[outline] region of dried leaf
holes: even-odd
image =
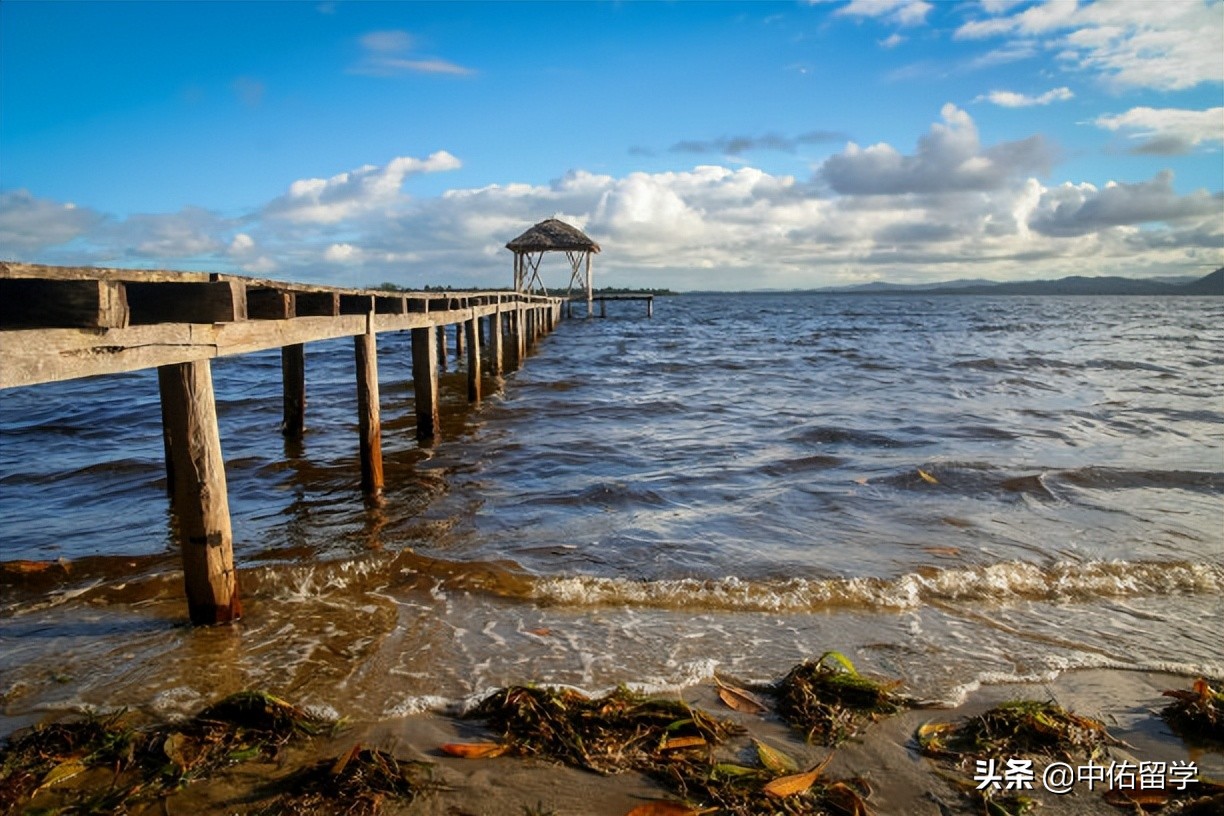
[[[64,761],[49,771],[34,793],[39,792],[80,774],[87,770],[88,766],[81,760],[75,758]]]
[[[929,554],[946,557],[954,557],[960,555],[960,549],[953,546],[927,546],[922,549]]]
[[[665,801],[657,801],[643,804],[635,807],[628,812],[625,816],[695,816],[702,812],[680,803]]]
[[[849,816],[868,816],[869,811],[861,793],[846,783],[838,781],[832,784],[825,791],[825,798],[839,810]]]
[[[541,637],[547,637],[553,634],[551,629],[546,627],[534,628],[536,629],[527,630],[527,633]]]
[[[1170,793],[1164,789],[1140,790],[1131,790],[1111,789],[1103,796],[1106,802],[1117,807],[1123,807],[1130,808],[1136,805],[1143,807],[1147,806],[1162,807],[1167,804],[1171,797]]]
[[[763,790],[769,795],[781,798],[805,792],[813,785],[832,758],[832,753],[827,758],[814,768],[804,773],[794,774],[777,778],[765,785]]]
[[[743,713],[757,715],[762,714],[767,710],[765,706],[746,692],[742,690],[724,686],[719,688],[719,696],[726,705],[734,710]]]
[[[939,483],[938,479],[929,473],[919,468],[917,472],[921,479],[930,484],[938,485]]]
[[[174,732],[167,736],[163,744],[163,751],[169,760],[182,771],[186,771],[189,767],[189,763],[185,755],[184,750],[188,745],[188,738],[183,734],[179,732]]]
[[[662,748],[664,751],[677,750],[685,748],[702,747],[708,745],[708,742],[703,738],[699,736],[687,736],[683,737],[668,738]]]
[[[361,743],[355,743],[352,747],[338,758],[331,769],[332,776],[339,776],[353,759],[362,749]]]
[[[792,758],[781,751],[770,746],[759,740],[754,740],[760,761],[765,768],[776,774],[794,774],[799,770],[797,762]]]
[[[476,759],[491,758],[499,756],[507,751],[507,746],[497,743],[452,743],[440,745],[440,750],[449,755],[469,759]]]

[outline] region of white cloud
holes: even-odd
[[[911,156],[903,155],[890,145],[883,143],[864,148],[852,143],[841,153],[827,159],[821,169],[821,177],[837,192],[844,195],[886,195],[999,189],[1011,179],[1032,172],[1046,173],[1052,163],[1051,151],[1040,137],[983,148],[975,125],[968,114],[949,103],[941,111],[944,124],[936,123],[919,141],[917,152]]]
[[[999,106],[1011,108],[1038,106],[1044,106],[1056,101],[1067,101],[1075,97],[1073,93],[1068,87],[1059,87],[1036,96],[1031,96],[1011,91],[995,90],[976,98],[975,101],[988,101]]]
[[[409,33],[401,30],[387,30],[367,33],[358,40],[363,53],[359,62],[349,70],[353,73],[375,76],[392,76],[407,73],[425,73],[461,76],[475,74],[472,69],[441,58],[416,56],[412,53],[416,47],[416,41]]]
[[[1112,131],[1134,131],[1129,137],[1141,142],[1131,150],[1136,153],[1163,155],[1176,155],[1188,153],[1193,148],[1205,142],[1224,142],[1224,106],[1201,111],[1165,108],[1136,107],[1121,114],[1098,117],[1094,122],[1098,127]]]
[[[924,23],[932,5],[924,0],[851,0],[850,3],[838,10],[837,14],[858,17],[879,18],[903,26],[918,25]]]
[[[293,182],[287,193],[271,202],[265,209],[265,215],[297,223],[334,224],[379,207],[391,205],[398,200],[404,179],[412,175],[458,169],[462,163],[447,151],[437,151],[423,160],[411,157],[397,157],[382,167],[367,165],[352,171],[338,174],[328,179],[311,178]]]
[[[70,203],[59,203],[34,197],[26,189],[0,192],[0,258],[19,253],[36,252],[45,248],[65,244],[101,225],[104,216],[86,208],[80,208]]]
[[[898,33],[895,32],[879,42],[880,46],[886,49],[892,49],[904,42],[907,39]]]
[[[324,252],[323,258],[330,263],[337,263],[341,264],[352,263],[358,260],[362,254],[360,249],[352,244],[348,243],[332,243]]]
[[[1088,183],[1076,185],[1068,183],[1047,191],[1042,197],[1030,218],[1030,227],[1041,233],[1058,236],[1076,236],[1120,226],[1133,226],[1153,222],[1169,222],[1217,220],[1224,209],[1224,199],[1201,190],[1184,197],[1176,194],[1172,186],[1173,174],[1167,170],[1160,173],[1150,181],[1133,184],[1109,182],[1102,190]]]
[[[1219,55],[1224,47],[1224,18],[1217,3],[1200,0],[1166,0],[1162,3],[1106,1],[1080,4],[1074,0],[1052,0],[1009,15],[1003,6],[983,7],[989,16],[967,22],[954,33],[957,39],[968,40],[1010,36],[1022,39],[1042,37],[1061,52],[1062,59],[1070,68],[1092,72],[1117,89],[1179,90],[1221,80]]]

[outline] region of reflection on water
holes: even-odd
[[[218,360],[214,372],[246,618],[237,627],[187,628],[166,500],[156,377],[150,371],[0,393],[0,559],[0,693],[7,730],[40,711],[85,703],[187,712],[220,693],[258,685],[352,716],[382,717],[528,679],[602,687],[625,681],[679,687],[720,672],[764,680],[825,649],[844,651],[860,666],[904,678],[926,696],[946,697],[980,677],[1034,676],[1075,666],[1160,666],[1222,674],[1224,497],[1224,309],[1216,299],[827,297],[770,295],[661,298],[653,321],[613,307],[610,319],[567,321],[477,407],[468,405],[463,371],[443,375],[443,439],[427,448],[415,444],[408,335],[379,335],[386,502],[370,508],[360,498],[352,343],[331,340],[307,347],[307,433],[299,443],[280,437],[279,353]]]

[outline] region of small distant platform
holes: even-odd
[[[606,317],[606,301],[645,301],[647,310],[647,317],[653,317],[653,301],[655,296],[651,294],[610,294],[608,295],[594,295],[588,303],[599,303],[599,317]],[[572,316],[572,306],[575,300],[581,302],[582,298],[571,298],[567,304],[568,311],[567,316]]]

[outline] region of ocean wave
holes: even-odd
[[[748,580],[737,577],[706,579],[635,580],[593,576],[540,577],[531,582],[529,597],[540,603],[573,606],[621,605],[666,608],[689,608],[752,612],[805,612],[842,607],[912,609],[935,603],[974,601],[1047,600],[1070,601],[1117,597],[1219,592],[1224,586],[1224,568],[1211,564],[1108,561],[1062,562],[1047,567],[1016,561],[983,566],[915,572],[891,578]]]

